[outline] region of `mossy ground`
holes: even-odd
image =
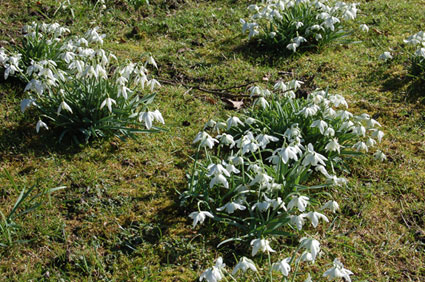
[[[369,25],[371,32],[353,35],[354,44],[326,48],[320,52],[306,53],[289,58],[262,53],[241,34],[239,18],[247,16],[246,6],[254,1],[170,1],[156,0],[136,11],[124,0],[109,1],[107,12],[101,14],[91,1],[74,0],[75,20],[66,12],[55,13],[57,1],[3,0],[0,16],[0,45],[17,41],[22,26],[32,21],[60,22],[69,26],[74,33],[82,32],[91,26],[100,26],[108,36],[105,48],[112,50],[122,59],[137,60],[144,52],[150,52],[156,58],[161,78],[212,89],[241,85],[249,81],[272,82],[292,75],[309,83],[310,87],[326,87],[345,96],[356,113],[368,113],[382,124],[386,133],[382,147],[388,158],[387,162],[379,163],[366,156],[351,163],[348,188],[332,191],[343,209],[330,227],[323,247],[327,256],[343,258],[344,265],[355,273],[353,281],[425,281],[425,122],[424,89],[413,87],[408,74],[409,59],[403,52],[402,39],[425,28],[425,4],[419,0],[406,1],[390,0],[361,1],[360,21]],[[41,208],[20,219],[17,237],[32,241],[0,249],[0,280],[81,281],[105,280],[192,281],[221,253],[231,260],[231,249],[215,247],[223,238],[214,226],[207,226],[201,231],[190,229],[189,211],[179,207],[178,192],[185,189],[187,172],[195,149],[191,145],[193,138],[207,120],[229,114],[225,104],[216,96],[180,86],[165,86],[159,90],[156,100],[166,122],[167,131],[156,134],[142,135],[138,140],[97,142],[89,146],[65,148],[48,133],[37,135],[34,129],[35,119],[20,113],[19,102],[23,96],[23,85],[16,81],[0,82],[0,164],[12,175],[19,187],[37,184],[40,190],[65,184],[66,189],[46,197]],[[13,189],[5,175],[0,173],[0,210],[5,213],[10,210],[19,193]],[[392,62],[384,63],[377,60],[378,56],[390,48],[400,56]],[[234,94],[242,93],[245,89],[235,89]],[[312,276],[321,281],[319,272]]]

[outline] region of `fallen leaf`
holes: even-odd
[[[230,105],[232,109],[236,109],[237,110],[241,109],[244,103],[242,102],[244,101],[237,101],[229,99],[226,99],[226,102]]]

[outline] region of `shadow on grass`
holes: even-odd
[[[70,156],[81,151],[83,147],[72,144],[71,140],[63,140],[61,144],[57,142],[57,136],[56,132],[52,131],[43,132],[43,134],[36,134],[35,129],[33,124],[23,123],[25,124],[20,124],[12,128],[4,128],[0,133],[0,160],[18,155],[27,155],[46,156],[52,153],[56,153],[65,156]]]

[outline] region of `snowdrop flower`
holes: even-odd
[[[151,64],[152,65],[157,69],[158,69],[157,65],[153,57],[151,56],[149,56],[147,62],[147,64]]]
[[[327,280],[332,280],[336,278],[345,278],[343,279],[347,282],[351,282],[351,280],[350,275],[354,274],[349,270],[344,268],[342,263],[336,258],[335,259],[333,263],[333,267],[327,270],[323,275],[323,277],[327,277],[329,279]]]
[[[227,129],[228,131],[231,127],[240,125],[243,126],[245,125],[243,123],[238,117],[234,116],[227,119]]]
[[[257,122],[257,120],[251,117],[249,117],[245,119],[245,122],[249,125],[251,125]]]
[[[269,104],[267,100],[263,97],[260,97],[256,99],[254,103],[254,105],[260,104],[259,105],[264,109],[265,109],[269,107]]]
[[[62,110],[63,109],[71,113],[73,113],[73,112],[70,106],[63,100],[59,106],[57,111],[57,115],[59,115]]]
[[[332,200],[331,200],[327,202],[322,206],[321,210],[327,209],[332,211],[334,214],[338,209],[339,211],[339,206],[337,202]]]
[[[374,139],[370,138],[368,138],[368,140],[366,142],[367,147],[372,147],[376,145],[376,141]]]
[[[325,121],[321,120],[317,120],[313,121],[313,122],[310,127],[314,128],[318,128],[321,134],[324,134],[325,130],[328,126],[328,125]]]
[[[276,90],[285,91],[287,90],[287,88],[286,84],[282,81],[278,81],[274,86],[275,91]]]
[[[165,124],[165,122],[161,113],[159,110],[154,110],[156,111],[152,112],[153,115],[155,120],[161,123],[161,124]]]
[[[338,186],[342,186],[347,184],[347,182],[348,182],[346,178],[342,177],[338,178],[337,176],[333,175],[332,175],[328,177],[328,181],[334,185]]]
[[[387,51],[385,52],[379,56],[379,59],[385,61],[389,60],[393,58],[390,52]]]
[[[273,178],[269,176],[265,173],[258,173],[255,178],[251,181],[249,185],[252,186],[258,183],[261,185],[264,185],[273,181]]]
[[[265,149],[267,145],[271,142],[275,142],[279,141],[279,138],[269,135],[265,134],[261,134],[257,136],[256,139],[261,147],[264,149]]]
[[[298,46],[296,43],[291,43],[289,44],[285,47],[289,50],[293,51],[295,53]]]
[[[379,143],[381,142],[384,135],[384,133],[383,132],[379,130],[374,129],[370,131],[372,131],[372,132],[371,136],[375,138],[377,138]]]
[[[214,185],[218,184],[222,184],[227,190],[229,187],[229,185],[227,180],[225,176],[221,174],[218,174],[214,176],[215,177],[211,179],[210,184],[210,188],[214,187]]]
[[[321,41],[319,40],[323,39],[323,37],[320,33],[316,33],[318,34],[315,34],[315,40],[317,41]]]
[[[240,173],[240,169],[239,171],[233,164],[226,164],[226,169],[229,173],[233,173],[236,174]]]
[[[312,223],[312,224],[315,229],[318,225],[319,221],[319,219],[323,219],[324,221],[329,222],[328,218],[324,215],[323,214],[312,211],[311,211],[306,214],[303,214],[303,217],[309,218]]]
[[[302,22],[296,22],[295,25],[296,29],[298,29],[303,26],[304,26],[304,23]]]
[[[291,224],[295,225],[298,230],[302,230],[302,228],[304,224],[304,215],[302,214],[300,215],[294,215],[290,216],[290,220]]]
[[[287,206],[289,210],[294,209],[292,208],[297,207],[300,212],[304,212],[306,208],[309,203],[309,198],[305,196],[293,196],[291,200],[288,204]]]
[[[207,146],[210,149],[212,149],[214,145],[214,143],[219,143],[219,141],[217,139],[213,138],[207,133],[203,131],[198,133],[193,142],[193,143],[197,143],[200,142],[200,146],[203,147]]]
[[[310,116],[314,116],[318,112],[320,108],[316,105],[310,105],[312,106],[305,107],[297,114],[301,114],[306,118]]]
[[[154,118],[154,116],[152,112],[140,112],[139,115],[139,119],[138,117],[139,122],[140,122],[144,121],[145,125],[148,130],[151,129]]]
[[[202,211],[198,212],[193,212],[188,216],[193,219],[193,229],[198,223],[199,222],[201,224],[205,221],[206,217],[214,218],[212,217],[214,217],[210,212],[206,211]]]
[[[387,158],[385,154],[380,150],[377,150],[374,155],[375,159],[379,160],[380,161],[385,161]]]
[[[298,161],[298,157],[297,154],[302,154],[301,150],[296,146],[289,146],[285,148],[280,148],[276,150],[275,151],[276,154],[278,154],[284,164],[287,164],[290,159],[292,159],[296,161]]]
[[[325,150],[328,152],[334,152],[336,151],[339,155],[341,146],[338,142],[338,139],[336,138],[334,138],[329,141],[329,143],[325,146]]]
[[[369,27],[365,24],[361,24],[360,27],[360,28],[362,31],[367,33],[369,31]]]
[[[314,239],[310,238],[303,237],[300,241],[300,248],[303,248],[310,252],[313,258],[314,261],[315,259],[318,254],[320,250],[320,242]]]
[[[233,213],[237,210],[245,210],[246,208],[246,207],[240,204],[234,202],[230,202],[219,208],[217,208],[217,211],[221,211],[225,210],[228,214],[232,214]]]
[[[308,165],[316,166],[320,163],[321,164],[324,166],[326,166],[325,161],[327,161],[327,158],[326,158],[322,155],[314,151],[313,145],[310,143],[309,142],[307,152],[303,160],[302,165],[305,166],[310,166]]]
[[[250,269],[255,272],[257,272],[256,266],[252,260],[245,257],[242,257],[238,264],[235,266],[232,272],[232,275],[234,275],[240,270],[242,270],[242,272],[246,272],[249,268]]]
[[[364,151],[368,152],[368,146],[366,145],[367,144],[361,141],[360,141],[356,143],[351,147],[357,150],[355,151]]]
[[[156,79],[152,79],[147,82],[147,86],[149,86],[151,91],[152,91],[156,88],[154,87],[160,87],[161,85]]]
[[[105,99],[102,103],[100,107],[101,110],[105,105],[108,107],[108,108],[111,113],[112,111],[112,104],[116,104],[116,101],[115,100],[110,98],[111,97],[109,97]]]
[[[217,123],[217,122],[211,119],[209,120],[208,121],[204,126],[204,129],[211,128],[213,128]]]
[[[214,266],[212,268],[208,268],[206,271],[202,273],[200,277],[200,281],[203,281],[204,279],[208,282],[215,282],[219,281],[223,279],[223,275],[221,271],[221,270]]]
[[[291,269],[290,264],[291,258],[289,257],[279,262],[273,263],[272,267],[273,271],[280,271],[284,276],[288,276]]]
[[[255,256],[260,249],[263,252],[276,252],[270,246],[268,240],[264,239],[255,239],[251,241],[251,246],[253,246],[252,252],[252,256]]]
[[[335,130],[333,128],[329,127],[325,130],[325,131],[323,135],[329,137],[333,137],[335,134]]]
[[[306,262],[310,262],[310,261],[314,262],[314,260],[312,254],[306,251],[304,252],[303,252],[299,259],[299,261]]]
[[[291,80],[288,84],[288,88],[291,89],[296,90],[300,88],[304,82],[297,80]]]
[[[315,167],[315,170],[320,172],[325,176],[328,178],[330,177],[330,176],[325,167],[321,165],[319,165]]]
[[[20,108],[22,113],[26,112],[25,111],[28,107],[36,105],[35,104],[35,100],[33,99],[23,99],[20,104]]]
[[[217,138],[222,144],[230,146],[230,148],[233,148],[235,146],[235,142],[232,135],[224,133],[222,134],[217,136]]]
[[[41,127],[43,127],[47,130],[49,129],[46,123],[45,123],[41,120],[39,120],[36,125],[36,132],[38,133]]]
[[[214,175],[217,175],[224,174],[228,177],[230,177],[230,173],[220,164],[211,164],[206,168],[209,170],[207,174],[208,177],[210,177]]]

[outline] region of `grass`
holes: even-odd
[[[253,1],[220,0],[216,1],[154,1],[136,11],[123,0],[110,1],[106,13],[101,17],[86,0],[75,1],[75,20],[68,13],[58,12],[54,18],[55,1],[5,0],[0,15],[0,45],[17,37],[22,26],[31,21],[57,21],[69,25],[73,32],[82,32],[89,26],[100,25],[108,35],[105,48],[113,50],[123,59],[137,60],[143,52],[151,52],[159,64],[159,77],[212,89],[240,85],[253,80],[273,82],[289,73],[306,82],[312,88],[329,86],[334,92],[343,94],[358,113],[367,112],[383,125],[386,133],[382,148],[388,157],[388,162],[378,163],[369,157],[352,162],[348,188],[334,193],[343,210],[331,225],[323,249],[331,257],[344,257],[343,264],[355,273],[354,281],[425,281],[425,201],[423,192],[425,180],[425,110],[423,95],[412,99],[410,94],[416,94],[407,75],[409,59],[401,55],[402,39],[425,28],[425,15],[418,13],[425,5],[421,0],[403,1],[389,0],[361,1],[361,20],[372,28],[369,33],[355,35],[354,39],[360,43],[326,48],[320,53],[306,53],[289,58],[261,52],[241,34],[239,18],[247,16],[246,6]],[[40,209],[18,220],[23,227],[18,233],[21,239],[35,239],[29,243],[0,248],[0,280],[83,281],[103,280],[192,281],[221,254],[230,265],[233,258],[229,247],[215,248],[222,237],[213,225],[200,230],[191,228],[187,211],[178,205],[178,192],[186,188],[185,176],[195,149],[190,145],[195,135],[209,118],[231,114],[219,97],[177,85],[161,87],[156,100],[166,122],[167,132],[140,136],[139,140],[98,142],[91,146],[66,148],[55,143],[53,136],[36,134],[34,128],[35,121],[21,114],[19,108],[23,86],[15,81],[0,82],[0,163],[14,178],[18,186],[38,184],[41,189],[65,185],[67,189],[55,192]],[[10,185],[5,173],[0,172],[0,206],[3,213],[10,211],[19,193]],[[391,63],[381,63],[376,58],[390,47],[402,57]],[[319,272],[312,275],[315,281],[321,281]]]

